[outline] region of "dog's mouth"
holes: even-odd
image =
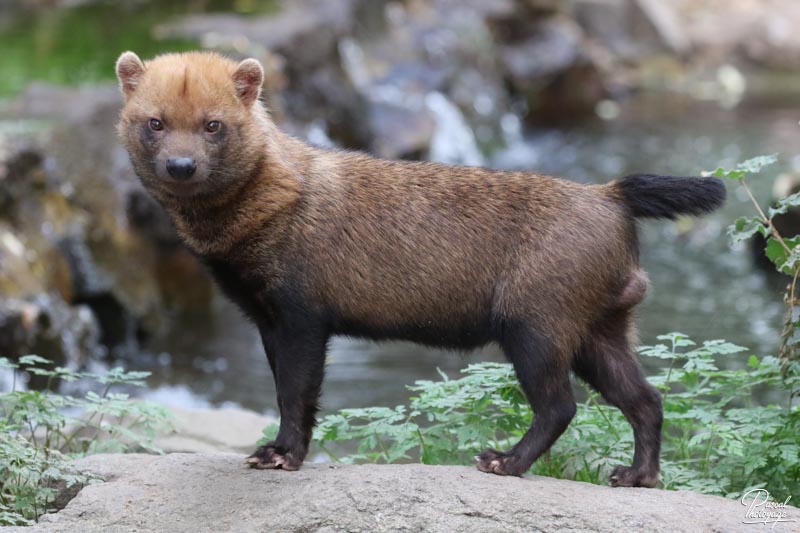
[[[207,181],[201,177],[194,177],[188,180],[179,180],[169,177],[165,177],[160,180],[160,188],[172,196],[179,197],[190,197],[201,193],[205,191],[207,187]]]

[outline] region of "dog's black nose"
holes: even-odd
[[[166,163],[166,169],[171,176],[177,179],[186,180],[192,177],[196,170],[196,163],[194,159],[186,157],[182,157],[178,158],[169,158]]]

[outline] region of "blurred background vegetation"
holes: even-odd
[[[168,220],[139,184],[115,138],[114,126],[121,102],[113,77],[114,60],[128,48],[146,59],[157,53],[201,48],[260,60],[266,68],[265,102],[282,128],[315,144],[362,150],[382,156],[531,170],[597,183],[631,172],[693,175],[764,153],[781,153],[775,173],[749,184],[762,203],[793,190],[800,161],[797,152],[800,87],[800,5],[790,0],[294,0],[121,0],[0,0],[0,354],[14,359],[33,352],[74,368],[103,368],[116,363],[155,372],[145,396],[169,403],[197,406],[233,404],[264,412],[275,409],[273,384],[257,334],[219,294],[195,259],[181,247]],[[748,207],[746,194],[732,185],[727,207],[705,219],[643,225],[642,259],[654,286],[640,313],[640,337],[647,344],[666,331],[682,331],[697,339],[723,338],[765,354],[777,352],[782,324],[784,278],[759,268],[760,258],[743,245],[731,248],[724,229]],[[501,360],[497,351],[455,355],[400,342],[380,345],[339,338],[333,342],[323,404],[327,412],[346,406],[394,405],[407,399],[404,383],[436,376],[436,367],[451,371],[483,359]]]

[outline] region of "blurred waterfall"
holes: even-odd
[[[460,164],[472,166],[480,166],[485,164],[485,159],[478,147],[474,133],[468,124],[464,116],[458,108],[440,92],[431,92],[426,96],[425,101],[426,108],[432,113],[436,122],[436,129],[430,145],[429,160],[451,164]]]

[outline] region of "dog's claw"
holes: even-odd
[[[258,448],[252,455],[245,459],[244,463],[255,469],[280,469],[292,471],[298,470],[302,463],[302,460],[298,460],[296,455],[289,451],[281,451],[272,444],[268,444]]]

